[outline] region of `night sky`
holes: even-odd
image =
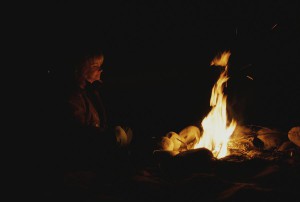
[[[74,52],[83,46],[99,44],[103,48],[105,56],[103,79],[104,83],[103,91],[108,111],[112,120],[130,125],[138,131],[139,135],[148,137],[164,135],[168,131],[177,131],[190,124],[198,124],[210,110],[209,103],[211,88],[219,77],[220,67],[210,67],[211,60],[220,52],[228,50],[232,53],[229,62],[230,79],[225,90],[228,95],[228,106],[238,123],[247,125],[251,124],[288,130],[292,127],[300,124],[300,74],[295,72],[300,68],[299,60],[300,30],[299,5],[298,1],[277,0],[271,1],[174,1],[100,1],[94,4],[67,2],[42,4],[36,12],[41,20],[37,34],[42,51],[41,57],[44,66],[43,73],[47,85],[46,102],[50,113],[55,107],[53,103],[57,90],[63,83],[59,77],[64,74],[66,61],[75,56]],[[54,114],[47,116],[52,120]],[[252,80],[245,76],[252,76]]]

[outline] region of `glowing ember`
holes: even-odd
[[[211,63],[211,65],[221,66],[224,67],[224,71],[221,74],[218,80],[213,87],[210,101],[210,105],[212,108],[208,115],[203,119],[202,123],[203,133],[201,137],[199,142],[195,145],[194,149],[204,147],[212,151],[212,152],[216,158],[221,158],[229,154],[227,148],[227,144],[231,135],[234,131],[237,124],[235,120],[233,120],[229,123],[227,115],[226,104],[227,96],[223,92],[224,83],[225,84],[229,78],[227,75],[228,71],[228,60],[231,54],[228,50],[227,52],[222,53],[220,57],[215,57]]]

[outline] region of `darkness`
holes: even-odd
[[[210,110],[209,103],[211,90],[219,75],[219,68],[210,66],[211,60],[220,52],[230,50],[232,54],[229,61],[230,79],[226,90],[230,112],[240,124],[251,124],[276,128],[286,131],[300,123],[300,80],[297,71],[299,67],[300,39],[299,5],[297,1],[223,1],[110,1],[94,3],[77,3],[70,1],[62,3],[50,3],[42,5],[37,12],[41,20],[38,32],[41,58],[43,62],[43,77],[46,84],[45,99],[47,108],[45,112],[50,127],[53,120],[58,116],[55,112],[55,100],[58,95],[60,85],[64,85],[62,77],[67,70],[67,63],[81,47],[98,45],[102,47],[105,55],[103,79],[104,83],[103,92],[110,118],[115,122],[124,122],[132,127],[140,139],[147,141],[165,134],[170,131],[178,131],[191,124],[199,124]],[[251,76],[253,81],[246,77]]]
[[[133,128],[135,151],[138,158],[147,160],[145,152],[153,159],[152,151],[161,137],[170,131],[178,132],[185,127],[191,125],[199,125],[210,110],[209,102],[212,88],[219,76],[220,67],[210,67],[210,62],[218,54],[226,50],[232,51],[229,63],[229,81],[225,91],[228,96],[228,112],[242,125],[255,125],[287,131],[296,126],[300,126],[300,82],[298,70],[300,66],[299,58],[300,48],[300,9],[298,1],[280,0],[249,1],[241,0],[180,1],[176,0],[145,1],[105,0],[94,3],[80,3],[73,1],[38,3],[30,5],[28,2],[18,5],[11,16],[22,23],[8,23],[12,29],[17,31],[12,35],[13,39],[20,43],[12,47],[17,52],[23,54],[25,59],[31,62],[28,67],[21,66],[23,70],[27,71],[36,65],[39,75],[33,74],[34,79],[25,78],[33,82],[33,86],[25,89],[25,84],[17,82],[19,92],[17,104],[31,99],[28,92],[34,93],[36,99],[24,107],[31,111],[24,114],[31,129],[28,136],[21,127],[12,126],[12,130],[21,129],[20,135],[28,142],[19,141],[24,148],[18,155],[22,154],[22,164],[17,169],[30,169],[23,175],[31,179],[23,180],[26,184],[33,181],[32,176],[37,176],[37,187],[56,177],[57,158],[60,154],[57,147],[61,139],[61,131],[56,124],[61,117],[59,104],[62,89],[68,84],[69,63],[83,47],[101,46],[105,54],[102,92],[109,116],[113,124],[123,123]],[[37,168],[30,168],[29,160],[32,156],[34,165],[39,164]],[[32,153],[28,155],[22,152],[29,149]],[[16,94],[17,89],[11,89],[12,93]],[[38,193],[36,187],[30,191]],[[14,125],[16,117],[12,113]],[[38,113],[33,115],[34,108]],[[26,117],[32,116],[33,120]]]

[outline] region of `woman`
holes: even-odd
[[[66,149],[65,153],[67,162],[78,162],[85,165],[94,164],[100,161],[106,161],[107,159],[111,159],[111,155],[115,155],[126,148],[130,144],[132,137],[132,129],[119,126],[110,127],[107,121],[106,114],[100,94],[100,88],[102,83],[101,78],[103,71],[102,66],[104,59],[103,53],[98,49],[89,49],[89,51],[85,51],[83,55],[79,57],[79,61],[75,65],[74,78],[66,100],[67,107],[66,127],[67,125],[66,138]]]

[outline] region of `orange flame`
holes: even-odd
[[[204,118],[201,124],[203,129],[203,133],[199,141],[194,148],[204,147],[212,151],[212,152],[216,158],[221,158],[229,154],[227,150],[227,145],[230,137],[235,129],[237,124],[234,118],[228,126],[228,120],[226,106],[227,96],[223,94],[224,83],[226,83],[229,78],[227,75],[228,71],[228,60],[231,54],[229,51],[227,51],[222,53],[219,57],[215,57],[211,63],[211,65],[215,65],[225,67],[218,80],[213,87],[211,95],[210,104],[212,108],[208,115]]]

